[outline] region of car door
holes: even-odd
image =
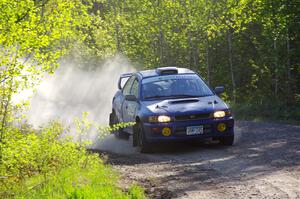
[[[122,90],[121,91],[120,95],[115,99],[116,114],[119,120],[119,122],[124,122],[123,109],[123,107],[125,99],[125,95],[129,95],[130,94],[130,90],[133,82],[135,78],[134,76],[133,76],[128,79],[128,80],[125,84]]]
[[[131,101],[129,101],[125,99],[123,105],[123,114],[124,122],[134,122],[136,117],[137,110],[139,105],[138,101]],[[133,95],[135,96],[137,100],[139,99],[139,82],[137,78],[136,77],[133,81],[129,94],[129,95]],[[124,130],[130,133],[134,132],[133,131],[132,126],[130,126],[124,129]]]

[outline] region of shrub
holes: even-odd
[[[37,130],[33,129],[27,124],[12,124],[7,126],[5,136],[1,144],[2,152],[2,158],[0,168],[0,198],[11,197],[16,197],[37,198],[41,196],[47,197],[64,198],[102,198],[99,196],[110,196],[107,198],[124,198],[138,194],[144,194],[139,188],[133,188],[131,193],[124,193],[115,186],[117,178],[115,173],[108,166],[103,164],[97,154],[93,154],[87,151],[86,146],[90,143],[84,139],[92,124],[87,121],[88,114],[84,113],[81,119],[75,119],[76,129],[76,134],[80,135],[77,141],[71,136],[71,128],[65,128],[59,121],[53,121]],[[101,130],[101,134],[109,132],[111,128],[107,127],[97,128]],[[121,124],[114,127],[113,129],[128,125],[129,124]]]

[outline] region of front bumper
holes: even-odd
[[[165,123],[143,123],[143,126],[146,140],[149,142],[172,141],[198,140],[203,140],[211,138],[219,138],[229,136],[234,136],[234,120],[231,116],[226,118],[218,119],[211,119],[213,118],[208,119],[189,121],[180,121]],[[186,128],[190,126],[199,126],[203,126],[203,134],[197,135],[186,135]],[[167,127],[171,129],[171,136],[166,136],[162,135],[162,128]],[[226,125],[226,129],[223,133],[217,130],[217,125],[220,123],[224,123]]]

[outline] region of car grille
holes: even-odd
[[[206,119],[210,118],[211,114],[209,113],[205,113],[207,114],[191,114],[187,115],[175,116],[175,121],[186,121],[193,120]]]

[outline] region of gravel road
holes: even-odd
[[[215,198],[300,198],[300,126],[285,125],[272,123],[262,123],[243,121],[236,121],[236,130],[237,138],[233,147],[225,147],[215,143],[194,144],[189,143],[172,145],[166,145],[159,147],[156,153],[152,154],[140,154],[133,149],[128,141],[109,138],[98,144],[98,148],[108,156],[108,160],[121,175],[120,186],[126,189],[129,183],[136,182],[145,187],[146,193],[149,198]]]

